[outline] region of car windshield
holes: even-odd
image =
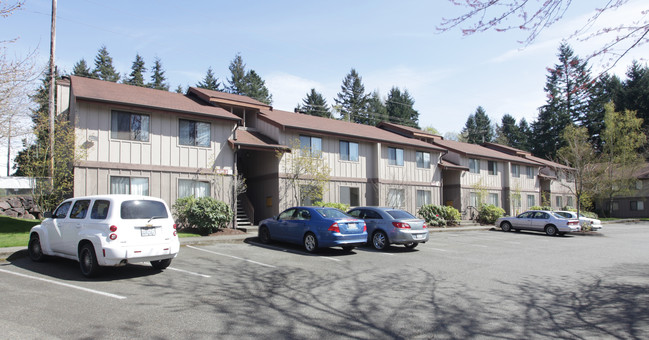
[[[124,201],[121,205],[121,211],[120,215],[122,219],[141,219],[162,218],[168,218],[167,210],[164,203],[158,201],[144,200],[131,200],[129,201]]]
[[[416,219],[416,217],[405,211],[401,210],[388,210],[387,213],[395,219]]]
[[[320,215],[326,218],[350,218],[350,216],[337,209],[331,208],[317,208],[319,209],[315,209]]]

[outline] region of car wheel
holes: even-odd
[[[270,243],[271,240],[270,233],[267,227],[265,226],[261,226],[258,232],[258,239],[259,239],[261,243],[266,244]]]
[[[555,226],[551,225],[547,226],[546,225],[545,232],[548,236],[553,236],[557,235],[558,230],[557,229]]]
[[[97,275],[100,269],[97,261],[93,245],[87,243],[82,246],[79,252],[79,256],[80,268],[83,275],[87,277],[92,277]]]
[[[510,223],[506,221],[501,223],[501,227],[502,231],[507,232],[511,231],[512,227]]]
[[[43,261],[44,257],[44,256],[41,245],[39,236],[37,234],[33,234],[30,238],[28,245],[28,251],[30,259],[35,262],[39,262]]]
[[[405,244],[405,247],[409,249],[413,249],[417,247],[419,243],[413,243],[415,242],[411,243]]]
[[[352,246],[343,246],[342,248],[344,252],[350,252],[356,247]]]
[[[318,243],[316,237],[313,233],[307,233],[304,237],[303,243],[305,248],[307,252],[312,253],[316,252],[318,245]]]
[[[168,267],[170,264],[172,260],[173,259],[163,259],[165,260],[151,261],[150,262],[153,268],[158,270],[162,270]]]
[[[379,230],[374,233],[372,239],[372,244],[375,249],[379,250],[383,250],[389,246],[389,241],[385,232]]]

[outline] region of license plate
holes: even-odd
[[[414,237],[415,235],[415,239],[424,239],[425,237],[425,235],[423,234],[415,234]]]
[[[358,228],[357,224],[353,223],[349,223],[348,225],[347,223],[347,229],[350,230],[358,230]]]
[[[141,236],[145,237],[146,236],[155,236],[156,231],[154,227],[147,227],[145,228],[141,228]]]

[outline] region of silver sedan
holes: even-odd
[[[570,232],[581,231],[579,220],[566,218],[552,211],[540,211],[535,210],[531,211],[527,211],[517,216],[509,217],[502,217],[497,220],[495,225],[500,227],[503,231],[520,230],[528,230],[545,232],[548,236],[561,235]]]
[[[379,207],[358,207],[348,211],[347,214],[365,220],[367,227],[368,241],[375,249],[380,250],[386,249],[391,244],[401,244],[410,249],[414,248],[420,243],[425,243],[429,238],[429,232],[423,219],[419,219],[406,211],[399,209]]]

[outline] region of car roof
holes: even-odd
[[[144,200],[142,199],[160,201],[164,202],[165,201],[157,197],[140,195],[120,194],[109,194],[107,195],[94,195],[74,197],[66,199],[65,201],[74,200],[79,200],[83,199],[88,200],[95,200],[100,199],[114,201],[139,200]]]

